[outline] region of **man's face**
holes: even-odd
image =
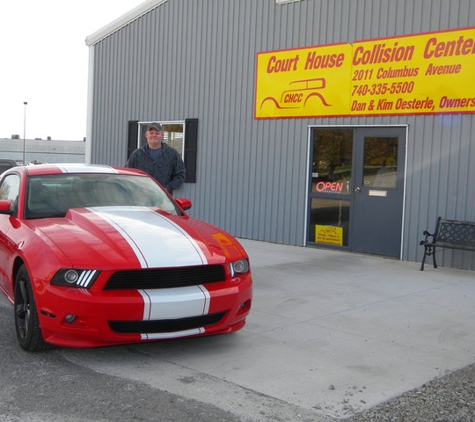
[[[145,132],[145,136],[147,140],[149,146],[153,149],[160,148],[163,137],[163,131],[159,131],[153,128]]]

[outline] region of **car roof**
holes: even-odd
[[[95,173],[124,174],[133,174],[135,175],[140,174],[144,175],[144,173],[133,169],[124,168],[105,165],[72,163],[59,163],[57,164],[46,164],[23,166],[17,167],[17,169],[22,169],[30,176],[36,176],[54,174],[62,174],[73,173],[78,174]]]

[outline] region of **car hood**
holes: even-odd
[[[64,218],[60,218],[36,220],[36,229],[56,245],[76,268],[108,268],[121,269],[169,267],[213,264],[236,260],[246,256],[245,251],[232,236],[213,226],[186,216],[173,216],[148,207],[94,207],[96,208],[71,209]]]

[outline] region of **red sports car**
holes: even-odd
[[[53,345],[72,347],[90,347],[234,332],[242,328],[251,307],[252,285],[248,256],[242,246],[229,234],[215,227],[190,217],[184,211],[192,206],[188,199],[174,199],[153,179],[140,171],[99,165],[59,164],[15,167],[2,174],[0,181],[0,289],[13,304],[17,337],[22,348],[29,351],[39,351]]]

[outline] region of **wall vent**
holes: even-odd
[[[276,4],[284,4],[297,2],[304,1],[302,0],[276,0]]]

